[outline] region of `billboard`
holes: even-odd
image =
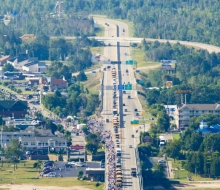
[[[161,60],[161,66],[163,70],[175,70],[176,68],[176,60]]]

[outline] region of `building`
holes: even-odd
[[[41,73],[45,73],[46,71],[46,63],[44,62],[32,61],[30,62],[29,62],[26,64],[22,66],[22,70],[25,71],[32,73],[40,72]]]
[[[7,132],[1,131],[0,134],[0,142],[2,147],[6,147],[10,145],[11,138],[12,139],[19,139],[21,137],[34,137],[34,132]]]
[[[0,66],[3,66],[7,61],[8,59],[9,61],[10,57],[9,55],[5,56],[4,56],[0,58]]]
[[[175,116],[174,115],[175,122],[178,128],[182,128],[187,127],[189,126],[189,122],[191,117],[197,117],[204,114],[217,114],[220,118],[220,104],[180,104],[182,105],[177,105],[177,107],[174,114]]]
[[[42,85],[43,91],[49,91],[62,90],[67,89],[68,85],[67,81],[62,79],[59,79],[51,77],[43,77],[41,78],[40,79],[40,85]]]
[[[25,34],[20,38],[23,40],[34,39],[35,37],[35,35],[33,34]]]
[[[195,132],[199,132],[203,134],[202,135],[203,137],[209,134],[219,133],[220,131],[220,125],[216,125],[212,126],[209,127],[206,121],[207,120],[202,119],[204,120],[201,120],[199,128],[196,130],[195,131]]]
[[[67,144],[67,140],[63,138],[59,137],[19,137],[19,140],[25,148],[27,150],[46,150],[44,149],[51,151],[59,152],[61,150],[65,152],[66,152]]]
[[[13,65],[16,69],[21,70],[22,70],[22,66],[28,63],[29,59],[28,60],[28,55],[26,54],[20,54],[16,57],[14,57],[8,60],[7,59],[7,63],[9,63]]]
[[[4,71],[3,77],[4,79],[11,80],[21,80],[25,79],[25,77],[22,72],[12,72],[6,71],[5,73]]]
[[[27,101],[15,100],[0,100],[0,115],[2,115],[4,117],[22,118],[25,118],[25,116],[27,113],[28,108],[27,103]]]
[[[86,168],[86,174],[89,180],[94,181],[99,181],[104,182],[105,180],[105,168]]]
[[[26,119],[28,118],[24,119],[17,119],[9,118],[11,119],[4,121],[6,122],[6,126],[15,126],[13,127],[17,128],[21,130],[24,130],[28,128],[29,127],[34,127],[34,128],[39,125],[39,121],[31,120]]]

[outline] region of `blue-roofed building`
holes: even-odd
[[[195,131],[195,132],[199,132],[202,133],[202,136],[205,136],[209,134],[212,134],[220,132],[220,125],[216,125],[212,126],[209,127],[206,121],[207,120],[202,119],[204,120],[201,120],[199,128],[196,130]]]

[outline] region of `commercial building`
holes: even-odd
[[[8,147],[10,144],[11,139],[19,139],[21,137],[34,137],[34,132],[8,132],[0,131],[0,143],[1,143],[0,145],[3,147]]]
[[[31,61],[26,64],[22,66],[22,70],[25,71],[32,73],[38,72],[43,73],[47,72],[46,71],[46,64],[45,62]]]
[[[27,103],[27,101],[17,100],[0,100],[0,115],[2,115],[4,117],[22,118],[25,118],[25,116],[27,113],[28,108]]]
[[[182,128],[187,127],[189,126],[189,122],[191,117],[199,117],[200,115],[207,114],[217,114],[220,118],[220,104],[180,104],[182,105],[177,105],[175,111],[174,116],[175,122],[178,128]]]
[[[67,89],[68,85],[67,81],[64,79],[59,79],[52,77],[43,77],[41,78],[40,79],[40,85],[42,85],[43,91],[49,91],[62,90]]]
[[[67,140],[63,138],[59,137],[20,137],[19,140],[25,148],[27,150],[42,150],[46,149],[50,151],[59,152],[61,150],[65,152],[66,152],[67,144]]]

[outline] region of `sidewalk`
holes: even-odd
[[[168,161],[167,164],[167,168],[168,178],[174,179],[174,174],[172,166],[172,161]]]

